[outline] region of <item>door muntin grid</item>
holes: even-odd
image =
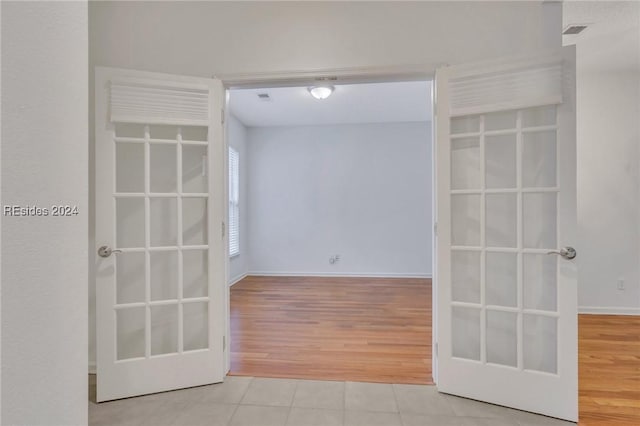
[[[115,338],[115,360],[120,362],[208,349],[210,322],[208,252],[208,216],[209,206],[207,158],[208,152],[208,131],[206,127],[150,125],[114,123],[115,131],[113,140],[115,144],[114,223],[116,246],[123,251],[115,257],[115,298],[114,302]]]
[[[451,278],[452,352],[453,358],[540,373],[557,374],[558,320],[557,256],[546,256],[547,250],[558,248],[557,215],[557,199],[560,188],[557,169],[557,109],[555,105],[451,118]]]

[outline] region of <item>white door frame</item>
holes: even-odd
[[[384,67],[331,68],[311,70],[292,70],[275,72],[213,75],[212,77],[221,80],[226,90],[233,89],[267,88],[272,87],[290,87],[316,84],[320,81],[329,81],[335,84],[383,83],[413,81],[429,81],[435,83],[435,71],[441,64],[430,64],[404,65]],[[431,129],[432,141],[432,231],[432,348],[437,346],[437,284],[435,272],[436,259],[435,238],[436,199],[435,194],[435,148],[436,144],[433,121]],[[230,291],[228,283],[225,290],[226,315],[225,313],[226,345],[224,360],[226,373],[230,372],[230,349],[231,345],[230,314]],[[229,196],[228,191],[228,151],[229,145],[227,135],[228,118],[229,112],[227,95],[225,109],[225,123],[223,127],[225,154],[225,188],[226,194],[225,217],[228,217]],[[432,349],[432,375],[434,383],[436,383],[437,363],[436,351]],[[434,83],[431,93],[432,117],[435,112]],[[229,264],[229,257],[227,253],[225,270],[228,282]],[[227,248],[228,252],[228,241],[226,241]]]

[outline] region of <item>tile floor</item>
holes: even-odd
[[[240,377],[234,376],[226,378],[224,383],[98,404],[89,402],[89,424],[93,426],[114,425],[187,426],[413,426],[505,426],[570,425],[574,424],[502,407],[438,393],[434,386],[420,385],[401,385]],[[90,377],[90,398],[95,402],[95,375]]]

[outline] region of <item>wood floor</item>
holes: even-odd
[[[420,384],[431,384],[431,279],[344,278],[248,277],[231,287],[231,375],[239,375],[349,381]]]
[[[248,277],[231,288],[231,374],[264,377],[275,377],[398,383],[431,384],[431,281],[424,279],[392,279]],[[640,425],[640,316],[579,315],[579,406],[581,426]]]
[[[640,425],[640,316],[579,315],[579,401],[580,425]]]

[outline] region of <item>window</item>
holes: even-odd
[[[232,257],[240,254],[239,245],[239,155],[237,151],[232,148],[229,148],[229,255]]]

